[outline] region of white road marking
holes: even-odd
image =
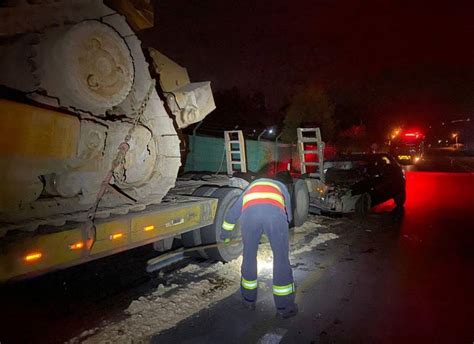
[[[258,342],[258,344],[276,344],[280,343],[281,340],[288,330],[286,329],[281,328],[277,328],[271,332],[266,333]]]

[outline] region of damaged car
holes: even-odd
[[[323,166],[324,176],[324,182],[316,178],[305,178],[310,194],[310,211],[317,213],[323,212],[330,213],[356,213],[361,216],[367,214],[373,206],[380,204],[388,200],[393,199],[397,207],[402,208],[406,200],[405,181],[405,175],[403,170],[396,160],[389,154],[352,154],[325,161]]]

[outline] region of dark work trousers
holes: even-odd
[[[240,223],[243,241],[243,260],[241,269],[242,275],[241,288],[242,296],[248,301],[256,301],[257,297],[257,251],[261,236],[264,233],[268,236],[273,253],[273,291],[276,308],[282,310],[294,304],[295,297],[292,271],[289,260],[289,228],[286,216],[280,208],[270,205],[264,204],[262,205],[253,205],[244,210],[240,218]],[[282,293],[274,289],[291,285],[293,289],[289,292]]]

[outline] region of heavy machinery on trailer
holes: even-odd
[[[241,192],[240,188],[229,187],[229,178],[216,176],[210,180],[177,180],[178,172],[181,163],[180,142],[175,127],[182,128],[201,120],[215,108],[209,82],[191,83],[185,69],[154,49],[144,50],[134,31],[153,26],[153,8],[148,1],[110,0],[111,8],[96,0],[40,1],[9,1],[0,10],[0,83],[1,87],[0,112],[0,277],[2,281],[70,266],[152,242],[161,251],[167,250],[173,237],[181,236],[185,247],[216,242],[223,212]],[[215,259],[230,260],[240,255],[242,245],[204,249],[200,254]],[[147,60],[151,61],[159,79],[159,86],[150,72]]]
[[[87,219],[88,211],[97,201],[98,192],[105,184],[107,188],[100,196],[100,206],[97,212],[101,217],[159,203],[174,185],[180,165],[180,142],[170,112],[179,128],[183,128],[203,118],[215,108],[209,83],[190,83],[186,71],[152,48],[150,55],[158,72],[169,112],[159,96],[140,42],[123,16],[98,1],[76,0],[51,2],[34,1],[34,5],[1,8],[0,17],[0,31],[4,39],[0,47],[0,84],[11,90],[9,99],[1,99],[1,149],[0,219],[3,234],[8,230],[27,227],[32,230],[41,224],[60,224],[67,220],[82,221]]]

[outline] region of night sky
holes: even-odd
[[[210,80],[215,91],[237,87],[240,91],[249,93],[260,91],[265,94],[267,108],[278,109],[299,90],[309,84],[323,86],[336,101],[336,113],[347,112],[351,115],[376,126],[388,120],[395,123],[414,122],[425,124],[474,113],[474,7],[470,1],[403,1],[397,0],[343,1],[331,0],[293,1],[158,0],[156,7],[156,26],[143,34],[146,44],[152,44],[187,68],[193,81]]]

